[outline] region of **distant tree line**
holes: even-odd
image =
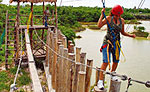
[[[97,22],[100,16],[102,8],[98,7],[80,7],[64,6],[60,6],[62,7],[57,7],[58,14],[58,18],[59,28],[67,30],[67,28],[70,32],[70,30],[74,31],[73,30],[81,27],[82,26],[78,23],[81,22]],[[0,34],[2,33],[2,29],[4,29],[3,25],[5,25],[5,16],[7,9],[9,13],[10,14],[16,14],[17,12],[17,6],[11,5],[8,6],[3,4],[0,4]],[[124,14],[121,16],[126,20],[128,20],[135,19],[135,15],[137,14],[141,14],[150,15],[150,9],[146,8],[146,9],[131,9],[124,8]],[[27,5],[21,6],[20,7],[20,14],[24,14],[29,15],[30,11],[30,6],[28,3]],[[43,13],[43,6],[41,5],[34,5],[34,15],[42,15]],[[49,4],[47,6],[49,7],[50,11],[54,10],[54,6],[53,6]],[[106,15],[109,15],[111,8],[106,8]],[[64,33],[66,33],[65,31]]]

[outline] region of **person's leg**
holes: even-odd
[[[104,70],[105,71],[108,65],[107,51],[107,48],[103,48],[102,50],[103,58],[103,62],[101,66],[101,70]],[[99,80],[97,85],[100,90],[104,90],[104,85],[103,80],[104,82],[104,76],[103,71],[100,71],[100,73]],[[109,53],[109,60],[110,58],[110,51]]]
[[[105,71],[108,65],[108,63],[104,63],[101,65],[101,69]],[[99,80],[103,80],[104,76],[103,72],[101,71],[100,70],[100,75]]]
[[[113,62],[111,72],[112,72],[116,71],[118,64],[117,62]]]

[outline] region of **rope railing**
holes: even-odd
[[[128,80],[138,83],[143,84],[147,87],[150,88],[150,81],[147,81],[145,82],[133,79],[125,75],[123,75],[112,72],[105,71],[101,69],[99,69],[95,67],[90,66],[82,63],[78,62],[78,64],[83,66],[88,67],[95,70],[100,72],[101,71],[105,74],[113,76],[117,76],[121,78],[121,80],[125,81]],[[37,31],[34,30],[35,33],[39,40],[48,48],[59,57],[66,59],[66,60],[71,62],[77,64],[77,62],[68,58],[61,55],[60,55],[56,52],[43,41],[39,36],[37,32]]]
[[[19,59],[19,65],[18,65],[16,73],[13,84],[11,84],[10,88],[10,92],[12,92],[16,90],[17,90],[16,83],[16,82],[19,72],[22,60],[22,53],[23,55],[22,50],[23,46],[22,48],[23,44],[22,46],[23,42],[22,36],[23,38],[22,33],[22,28],[21,30],[21,55]]]

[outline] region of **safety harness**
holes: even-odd
[[[125,61],[125,57],[120,45],[119,41],[117,39],[116,41],[116,36],[113,30],[114,30],[113,26],[112,28],[108,21],[106,17],[105,12],[103,12],[104,17],[106,20],[107,24],[112,36],[112,40],[111,42],[108,38],[107,41],[108,44],[103,45],[100,50],[102,53],[102,49],[107,47],[107,56],[109,68],[109,71],[111,69],[110,64],[109,54],[109,50],[110,44],[113,49],[115,44],[115,52],[116,60],[119,60],[119,47],[120,49],[120,50],[124,58],[124,62]],[[102,0],[103,8],[105,8],[105,0]],[[113,44],[114,42],[114,46]],[[112,44],[112,42],[113,42],[113,43]]]

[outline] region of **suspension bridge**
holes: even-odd
[[[93,69],[97,71],[96,78],[96,83],[98,80],[100,70],[101,71],[103,71],[104,74],[108,75],[117,76],[121,78],[121,80],[125,81],[128,80],[128,86],[126,92],[127,92],[130,85],[131,85],[131,81],[143,84],[147,87],[150,87],[150,82],[148,81],[145,82],[133,79],[127,76],[105,71],[102,70],[99,68],[93,67],[93,60],[87,59],[86,61],[86,53],[82,53],[80,48],[75,48],[73,43],[69,40],[68,43],[66,38],[57,27],[57,13],[56,0],[44,0],[45,2],[49,2],[54,3],[55,7],[55,13],[53,12],[52,16],[47,16],[52,19],[52,24],[49,24],[47,28],[44,24],[44,15],[33,15],[33,3],[43,2],[43,13],[45,10],[45,6],[43,0],[18,0],[17,3],[17,15],[13,15],[6,12],[5,41],[5,65],[6,69],[9,69],[12,65],[8,65],[8,60],[13,60],[16,65],[18,65],[18,67],[14,81],[12,85],[11,84],[10,92],[17,90],[16,86],[16,82],[19,70],[22,62],[26,62],[28,64],[31,78],[32,79],[33,89],[34,92],[44,92],[37,71],[35,64],[35,59],[38,59],[42,61],[44,60],[43,64],[46,75],[47,83],[49,92],[89,92],[90,90],[90,82],[92,71]],[[20,2],[30,2],[31,4],[31,12],[32,14],[28,16],[26,15],[20,15]],[[111,79],[111,83],[110,92],[119,92],[120,88],[121,82],[116,82],[112,80]],[[96,92],[106,92],[106,90],[99,90],[95,85],[94,90]],[[10,51],[14,51],[13,55],[14,57],[9,59]],[[10,2],[13,2],[17,0],[15,0],[10,0]],[[8,48],[12,47],[15,49],[10,49]],[[14,16],[15,19],[12,19],[12,16]],[[31,21],[27,21],[27,20],[31,20]]]

